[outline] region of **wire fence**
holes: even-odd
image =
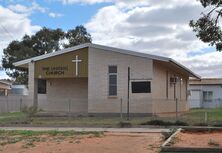
[[[217,98],[208,100],[198,99],[191,99],[187,100],[189,101],[190,108],[222,108],[222,99],[220,98]]]
[[[85,115],[89,113],[96,114],[120,114],[120,116],[129,112],[132,114],[139,114],[148,116],[162,114],[168,114],[172,113],[176,114],[181,112],[185,112],[190,108],[186,100],[164,99],[153,99],[145,97],[141,97],[136,99],[131,98],[129,104],[129,111],[128,108],[127,98],[104,98],[98,99],[92,98],[94,99],[82,98],[49,98],[45,95],[38,95],[38,109],[39,109],[45,112],[66,113],[80,114]],[[0,96],[0,113],[10,112],[21,111],[24,106],[29,107],[33,105],[33,100],[28,96],[9,95],[11,96]]]
[[[29,103],[31,102],[31,99],[27,96],[9,95],[11,96],[0,96],[0,113],[17,112],[21,111],[23,107],[28,106],[26,107],[30,107],[33,104]]]
[[[217,126],[222,125],[222,112],[221,101],[217,100],[212,102],[208,102],[210,106],[210,104],[217,103],[216,108],[202,108],[190,109],[190,102],[192,101],[187,102],[186,100],[174,99],[160,99],[142,98],[134,99],[130,98],[129,112],[130,118],[137,118],[141,117],[141,122],[152,120],[160,120],[168,122],[174,122],[179,121],[187,123],[190,125],[213,125]],[[38,95],[38,109],[41,109],[40,115],[62,116],[66,116],[68,117],[73,116],[100,117],[104,118],[113,116],[117,117],[121,119],[126,119],[127,114],[128,110],[127,102],[127,98],[109,98],[99,99],[77,98],[73,99],[67,98],[52,98],[48,99],[45,95]],[[12,95],[4,97],[0,96],[0,113],[15,112],[22,111],[23,108],[32,106],[32,100],[27,96],[15,96]]]

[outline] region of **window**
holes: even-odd
[[[151,85],[150,81],[143,81],[139,82],[133,82],[131,83],[132,87],[132,93],[151,93]]]
[[[203,101],[206,102],[212,102],[213,98],[213,92],[211,91],[203,91]]]
[[[5,96],[5,90],[4,89],[0,89],[0,96]]]
[[[109,83],[109,94],[108,92],[109,96],[117,96],[117,66],[109,66],[109,71],[108,69],[109,77],[109,81],[108,79]]]
[[[38,94],[46,94],[46,80],[42,79],[38,79]]]

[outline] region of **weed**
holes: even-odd
[[[219,143],[214,140],[210,139],[208,142],[208,145],[213,146],[214,146],[218,147],[219,145]]]
[[[129,122],[122,121],[118,123],[119,127],[123,128],[126,127],[128,128],[132,126],[133,125]]]
[[[152,120],[148,121],[140,124],[143,125],[153,125],[166,126],[170,126],[174,125],[181,126],[187,126],[189,125],[185,122],[181,121],[177,121],[173,122],[160,120]]]
[[[74,142],[77,144],[82,143],[80,142],[82,141],[78,140]]]
[[[32,106],[30,107],[24,106],[21,111],[25,114],[28,115],[26,116],[30,118],[33,117],[38,111],[37,107]]]

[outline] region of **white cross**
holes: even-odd
[[[76,66],[76,76],[78,76],[78,63],[82,62],[83,61],[78,59],[78,55],[77,54],[75,60],[72,60],[72,62],[75,62]]]

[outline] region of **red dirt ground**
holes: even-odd
[[[12,144],[7,144],[3,146],[0,146],[0,152],[3,153],[155,153],[159,151],[160,146],[162,143],[162,135],[159,133],[139,133],[141,134],[135,133],[136,134],[128,133],[105,133],[103,136],[99,137],[86,136],[66,138],[61,141],[57,141],[60,139],[53,138],[51,137],[44,142],[34,142],[32,146],[27,146],[26,142],[22,141]]]
[[[172,146],[177,147],[196,147],[200,148],[211,147],[222,147],[222,132],[182,132],[178,133],[174,140],[174,144],[172,144]],[[207,144],[210,142],[215,142],[219,145],[217,146]]]

